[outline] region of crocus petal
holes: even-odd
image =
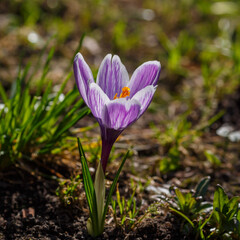
[[[138,67],[134,72],[129,83],[130,93],[130,97],[134,96],[137,92],[149,85],[151,85],[155,86],[157,83],[160,73],[161,67],[160,62],[156,61],[150,61],[148,62],[147,62]]]
[[[74,70],[74,74],[76,81],[78,89],[83,99],[88,106],[89,106],[88,101],[88,97],[87,99],[89,88],[89,84],[93,82],[94,82],[92,72],[89,67],[85,61],[83,57],[79,52],[75,57],[73,66]]]
[[[140,113],[138,117],[139,117],[143,114],[150,104],[152,100],[154,94],[156,90],[156,86],[150,85],[137,92],[132,98],[133,99],[137,100],[140,104],[141,106]]]
[[[103,110],[103,107],[110,101],[108,97],[96,83],[91,83],[90,86],[89,94],[88,99],[89,106],[92,112],[92,113],[96,118],[101,119],[101,115]]]
[[[116,99],[116,100],[108,102],[105,106],[103,110],[103,124],[108,128],[114,129],[116,130],[120,130],[125,128],[135,121],[136,121],[139,115],[140,109],[141,108],[140,103],[136,100]]]
[[[129,77],[127,71],[125,67],[122,63],[120,59],[117,55],[112,56],[111,54],[108,54],[103,60],[100,66],[99,71],[97,77],[97,83],[107,95],[111,100],[112,100],[117,92],[118,96],[121,94],[122,90],[123,87],[127,86],[127,85],[129,81]]]

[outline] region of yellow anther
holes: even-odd
[[[130,95],[130,88],[128,87],[123,87],[122,90],[122,92],[119,97],[117,97],[117,93],[115,94],[114,99],[123,98],[124,98]]]
[[[119,98],[117,96],[117,92],[114,97],[114,99],[115,99]]]

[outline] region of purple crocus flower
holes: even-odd
[[[91,71],[80,52],[75,56],[74,63],[74,73],[77,85],[80,93],[87,106],[91,109],[92,113],[97,120],[101,128],[102,146],[101,161],[104,173],[105,172],[107,163],[111,149],[114,143],[123,130],[137,120],[145,111],[151,102],[156,89],[158,79],[159,79],[161,67],[160,62],[156,61],[150,61],[146,62],[137,68],[129,81],[129,76],[125,67],[118,56],[109,54],[103,59],[99,69],[96,82],[95,82]]]

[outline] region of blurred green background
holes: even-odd
[[[96,76],[97,70],[104,56],[108,53],[118,54],[131,75],[134,70],[142,63],[149,60],[160,60],[162,68],[158,91],[149,110],[162,112],[162,120],[172,119],[180,114],[188,112],[186,116],[190,115],[191,123],[197,123],[207,120],[219,111],[219,104],[226,94],[233,93],[239,87],[240,67],[240,1],[174,0],[148,0],[134,1],[120,0],[116,1],[110,0],[46,0],[1,0],[0,5],[0,80],[5,89],[10,89],[10,83],[14,81],[18,75],[19,65],[22,70],[30,63],[30,71],[35,73],[31,84],[33,91],[44,74],[44,82],[53,81],[53,86],[61,83],[72,69],[72,60],[75,54],[79,49]],[[71,90],[75,83],[72,75],[65,91]],[[42,72],[50,53],[53,57],[48,61],[46,74]]]
[[[238,77],[240,56],[239,35],[240,1],[174,0],[146,0],[134,1],[120,0],[116,1],[110,0],[88,0],[84,1],[70,0],[49,0],[45,1],[39,0],[1,0],[0,5],[0,78],[2,83],[11,82],[16,77],[18,66],[30,62],[34,64],[47,42],[50,42],[46,51],[46,56],[51,46],[54,46],[56,51],[52,62],[49,77],[56,81],[60,80],[68,69],[69,63],[78,46],[81,36],[85,34],[81,52],[91,66],[98,67],[102,58],[109,52],[118,54],[131,73],[142,62],[155,59],[160,60],[162,65],[162,84],[171,89],[180,84],[181,79],[185,79],[191,75],[197,76],[202,75],[202,67],[208,66],[203,75],[213,75],[218,70],[224,72],[221,84],[224,84],[225,77],[234,74],[234,78]]]

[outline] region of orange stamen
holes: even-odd
[[[114,100],[118,98],[117,96],[117,92],[114,97]]]
[[[122,92],[119,97],[117,97],[117,93],[115,94],[114,99],[123,98],[124,98],[130,95],[130,88],[128,87],[123,87],[122,90]]]

